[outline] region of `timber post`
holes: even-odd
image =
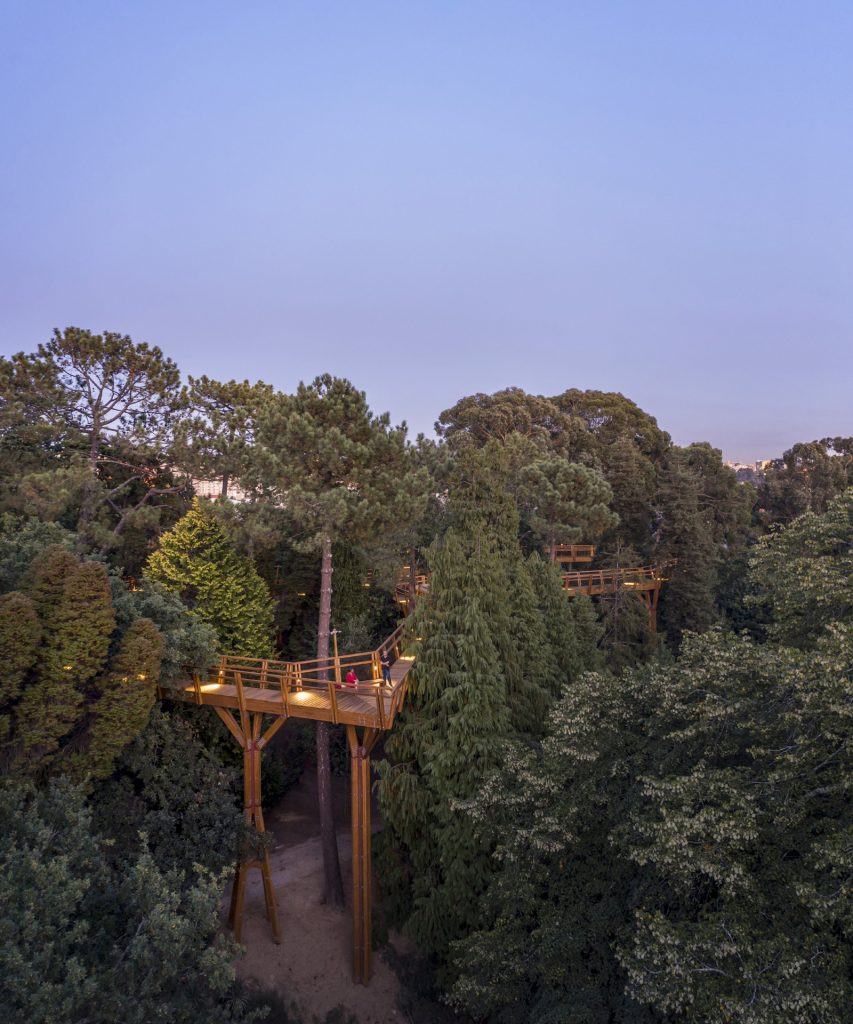
[[[276,719],[262,736],[261,731],[263,715],[259,713],[251,714],[241,709],[241,720],[239,724],[231,712],[225,708],[215,707],[217,713],[243,750],[244,800],[244,820],[247,827],[254,828],[261,836],[265,831],[261,797],[261,751],[286,720],[284,716]],[[237,942],[241,942],[245,893],[249,870],[257,867],[261,872],[266,912],[273,934],[274,941],[280,945],[281,936],[268,849],[264,847],[257,857],[242,855],[237,865],[230,901],[228,921]]]
[[[360,740],[355,726],[347,725],[347,733],[351,766],[351,810],[353,886],[352,906],[353,910],[353,975],[356,983],[367,984],[372,974],[372,864],[370,752],[378,737],[379,730],[366,728]]]

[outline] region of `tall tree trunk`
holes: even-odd
[[[224,473],[222,478],[221,485],[220,496],[223,500],[228,497],[228,489],[230,482],[230,477],[228,473]]]
[[[410,547],[410,561],[409,578],[410,600],[409,611],[413,610],[417,599],[417,573],[416,558],[417,550],[415,546]]]
[[[316,745],[318,800],[324,868],[324,902],[335,907],[342,907],[345,903],[336,834],[331,786],[331,768],[329,748],[329,723],[319,721],[316,726]],[[320,602],[317,645],[317,659],[327,659],[329,655],[332,581],[332,557],[331,538],[324,537],[322,551]]]

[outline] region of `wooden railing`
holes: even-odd
[[[407,575],[400,577],[395,585],[395,600],[400,604],[407,604],[411,599],[411,580]],[[429,588],[429,575],[425,574],[417,574],[415,577],[415,590],[416,598],[426,593]]]
[[[595,554],[595,546],[591,544],[556,544],[554,551],[554,561],[559,563],[564,562],[591,562]],[[550,548],[546,547],[545,552],[546,556],[550,556]]]
[[[594,570],[564,572],[562,575],[563,589],[583,593],[599,593],[621,587],[647,589],[658,586],[668,578],[664,574],[668,564],[654,566],[624,568],[614,568]]]

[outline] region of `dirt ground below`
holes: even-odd
[[[242,940],[247,952],[236,964],[238,975],[279,991],[286,1001],[295,1003],[308,1019],[314,1014],[322,1020],[326,1013],[340,1006],[356,1016],[360,1024],[405,1024],[406,1018],[396,1007],[398,980],[384,960],[374,953],[372,978],[368,986],[357,985],[352,981],[351,842],[349,831],[349,778],[334,778],[334,792],[339,851],[348,905],[343,912],[330,909],[321,903],[323,877],[316,803],[316,778],[308,774],[267,815],[267,828],[274,834],[276,844],[270,858],[282,934],[281,946],[274,943],[265,913],[260,871],[251,871],[247,886]],[[226,912],[230,891],[225,898]]]

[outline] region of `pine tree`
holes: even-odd
[[[217,631],[221,652],[264,658],[272,653],[272,632],[273,610],[268,589],[250,561],[235,551],[222,527],[199,500],[195,499],[190,510],[173,528],[161,537],[159,549],[149,557],[144,576],[176,594],[203,620]]]
[[[400,521],[419,515],[429,489],[427,475],[415,468],[406,445],[406,426],[392,427],[387,413],[377,416],[370,410],[365,396],[348,381],[323,374],[310,385],[300,384],[295,395],[269,402],[258,422],[255,475],[275,503],[283,505],[297,536],[292,545],[299,550],[321,554],[321,578],[317,633],[317,659],[329,657],[332,598],[333,546],[337,541],[354,544],[377,537]],[[332,805],[328,723],[319,722],[316,729],[319,806],[325,877],[324,900],[335,906],[343,905],[343,892]]]
[[[554,560],[557,543],[570,543],[581,539],[592,540],[617,523],[617,517],[608,509],[614,493],[598,471],[555,456],[540,459],[525,467],[521,473],[521,493],[526,506],[529,523]]]

